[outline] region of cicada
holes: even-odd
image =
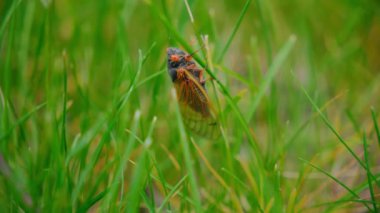
[[[220,134],[220,130],[217,121],[215,112],[211,106],[209,97],[206,90],[204,77],[203,76],[203,70],[197,66],[191,55],[177,48],[172,47],[167,49],[168,65],[168,72],[174,85],[176,92],[181,114],[186,127],[196,134],[207,138],[214,139],[218,138]]]

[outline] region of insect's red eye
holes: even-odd
[[[171,55],[170,58],[170,60],[174,62],[178,62],[180,59],[181,58],[177,55]]]

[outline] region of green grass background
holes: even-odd
[[[375,0],[304,1],[300,0],[279,1],[247,0],[230,1],[172,0],[54,1],[46,0],[0,0],[0,210],[6,212],[117,212],[121,211],[184,212],[379,212],[380,198],[380,135],[379,131],[380,95],[380,3]],[[166,70],[166,47],[176,46],[189,52],[202,48],[194,57],[214,80],[207,82],[208,92],[218,113],[223,133],[221,138],[211,141],[194,135],[184,127],[173,92],[173,87]]]

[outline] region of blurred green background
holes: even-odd
[[[375,212],[379,210],[380,162],[380,134],[378,129],[380,104],[380,2],[375,0],[304,1],[300,0],[278,1],[250,0],[246,1],[156,0],[92,1],[6,0],[0,3],[0,209],[10,212],[124,211],[179,212],[188,211],[207,212]],[[173,86],[166,70],[166,47],[178,47],[190,53],[199,49],[195,56],[199,65],[207,68],[207,75],[216,78],[207,82],[207,90],[218,113],[223,135],[215,142],[194,135],[183,127],[176,100],[172,95]]]

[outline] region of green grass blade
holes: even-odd
[[[364,192],[368,189],[368,184],[367,179],[353,188],[353,190],[356,194],[360,194]],[[347,200],[353,199],[352,195],[350,194],[346,194],[348,195],[343,196],[339,199],[333,202],[334,203],[342,203],[346,201]],[[338,206],[335,205],[331,205],[327,207],[326,211],[329,212],[330,212]],[[365,202],[370,204],[373,202],[370,200],[362,200],[365,201]],[[380,174],[376,175],[376,180],[380,180]]]
[[[132,178],[130,189],[127,194],[126,198],[121,197],[120,200],[121,203],[126,203],[127,205],[126,207],[128,212],[136,212],[140,205],[140,200],[142,196],[147,204],[151,208],[154,203],[149,201],[143,189],[145,181],[145,179],[149,177],[150,172],[151,168],[149,158],[149,152],[148,148],[152,145],[152,135],[157,119],[158,118],[154,117],[149,128],[147,136],[145,140],[142,145],[144,149],[140,155],[141,155],[138,160]],[[132,129],[130,138],[137,139],[136,135],[132,134],[137,131]],[[125,168],[126,161],[129,157],[123,156],[123,168]],[[124,171],[119,174],[124,174]],[[121,178],[121,182],[122,180],[125,178]],[[154,197],[154,194],[150,195]],[[121,208],[118,210],[121,211]]]
[[[96,147],[89,160],[81,171],[78,181],[74,190],[73,191],[71,199],[72,205],[75,208],[78,202],[78,199],[87,179],[90,175],[97,162],[98,161],[104,144],[109,140],[109,136],[110,132],[114,127],[115,123],[109,123],[106,131],[103,135],[99,143]]]
[[[224,66],[219,66],[218,68],[227,75],[239,81],[244,84],[248,87],[252,87],[252,82],[250,82],[250,80],[245,78],[243,75],[233,70],[231,70]]]
[[[283,152],[289,150],[292,146],[299,135],[304,131],[311,121],[318,117],[319,116],[319,112],[315,112],[309,116],[302,124],[297,127],[295,132],[288,138],[291,138],[287,140],[281,149],[282,151]],[[341,95],[338,95],[326,102],[320,109],[322,111],[324,111],[330,104],[338,99],[343,94],[339,94]],[[276,156],[279,157],[280,157],[280,155]]]
[[[340,143],[344,145],[344,146],[349,152],[364,169],[366,169],[366,167],[364,163],[362,161],[347,144],[345,141],[332,125],[327,118],[316,104],[312,99],[304,87],[300,87],[302,88],[302,90],[309,101],[312,105],[314,109],[315,110],[317,111],[325,124],[338,139]]]
[[[243,188],[248,188],[249,186],[245,183],[237,176],[235,175],[231,172],[224,168],[221,168],[221,172],[222,171],[233,178],[236,182],[240,184]]]
[[[370,168],[368,152],[368,146],[365,134],[363,134],[363,142],[364,158],[367,170],[366,168],[366,171],[367,175],[368,187],[370,192],[371,198],[373,202],[373,210],[374,212],[378,212],[376,201],[376,199],[374,191],[372,184],[372,176],[373,176],[371,171]]]
[[[153,161],[153,165],[155,163],[151,153],[150,152],[149,147],[151,146],[152,142],[152,136],[153,132],[157,119],[156,117],[153,117],[151,124],[149,128],[148,133],[145,140],[143,141],[134,133],[137,132],[137,126],[135,126],[135,129],[129,130],[126,131],[131,135],[130,137],[130,141],[132,138],[135,140],[140,143],[144,150],[142,154],[140,155],[146,155],[150,157],[151,161]],[[120,174],[119,176],[114,179],[120,178],[121,183],[120,202],[122,203],[124,198],[123,195],[123,191],[124,185],[122,180],[124,180],[124,179],[123,175],[127,167],[127,159],[128,161],[132,150],[131,147],[129,147],[131,143],[128,142],[128,145],[124,154],[122,158],[122,163],[119,165],[121,165],[117,171],[120,171],[116,174]],[[151,198],[151,203],[150,200],[146,200],[148,206],[154,205],[153,201],[154,197]],[[144,193],[140,193],[140,194],[144,199],[148,197]],[[123,209],[119,208],[119,212]]]
[[[166,68],[163,70],[159,70],[161,71],[156,72],[153,74],[142,80],[138,83],[136,87],[139,87],[150,81],[159,76],[167,72]]]
[[[87,200],[86,201],[86,202],[82,204],[82,205],[79,209],[78,211],[81,212],[85,212],[89,211],[89,209],[105,196],[107,193],[107,189],[99,193],[93,197]]]
[[[15,11],[20,4],[21,2],[21,0],[15,0],[11,6],[11,7],[8,11],[8,12],[5,17],[1,24],[0,31],[0,39],[4,38],[3,37],[4,32],[6,27]]]
[[[361,133],[360,126],[351,111],[352,110],[346,109],[346,113],[348,118],[352,124],[354,129],[355,129],[356,133],[360,134]]]
[[[195,202],[192,198],[187,196],[185,193],[178,191],[177,190],[177,195],[182,198],[187,202],[193,206],[195,206]],[[175,186],[173,186],[168,183],[166,183],[162,182],[162,178],[157,177],[152,174],[150,174],[150,177],[155,180],[162,183],[164,185],[171,191],[174,187]]]
[[[153,202],[154,196],[151,196],[149,197],[150,194],[144,192],[140,192],[140,196],[141,196],[143,201],[146,205],[146,209],[145,207],[143,207],[138,210],[142,211],[147,210],[151,213],[155,213],[156,212],[155,207],[154,200]],[[149,193],[153,193],[153,192],[150,187],[149,189]],[[148,190],[148,188],[145,189]]]
[[[68,153],[66,159],[66,166],[68,165],[71,159],[77,155],[86,148],[87,148],[97,135],[100,131],[102,127],[104,127],[107,121],[103,116],[100,116],[93,126],[94,127],[89,128],[83,135],[84,136],[79,136],[77,142],[73,143],[71,147],[69,148]]]
[[[165,198],[161,204],[157,211],[160,212],[162,212],[162,210],[166,204],[170,199],[177,191],[182,185],[186,179],[187,179],[188,175],[184,175],[186,176],[183,176],[180,180],[172,189]]]
[[[379,126],[377,120],[376,112],[375,112],[374,108],[371,108],[371,113],[373,121],[376,134],[379,147],[380,147],[380,133]]]
[[[259,21],[261,25],[262,28],[261,33],[264,38],[266,51],[267,60],[268,64],[272,63],[272,46],[271,42],[270,33],[269,22],[266,20],[265,15],[269,18],[271,14],[264,12],[263,3],[267,1],[259,0],[255,0],[256,7],[258,16],[259,16]]]
[[[144,184],[146,180],[148,172],[147,169],[147,164],[149,164],[149,161],[147,156],[147,152],[144,150],[137,162],[133,173],[131,182],[130,183],[130,187],[126,197],[125,198],[122,203],[122,204],[126,204],[126,211],[129,212],[138,212],[138,211],[140,204],[140,198],[141,200],[140,192],[142,192],[144,188]]]
[[[252,119],[261,100],[264,97],[265,93],[269,88],[276,75],[281,69],[280,69],[283,64],[293,48],[296,42],[296,37],[294,36],[290,36],[288,40],[283,46],[279,52],[276,56],[273,62],[270,66],[268,70],[268,74],[262,82],[259,87],[258,92],[253,101],[249,109],[250,109],[248,113],[247,119],[248,123]]]
[[[67,134],[66,130],[67,114],[66,116],[67,108],[67,74],[68,70],[67,59],[67,54],[65,50],[63,53],[63,62],[64,66],[63,75],[63,94],[62,113],[61,134],[61,138],[62,150],[64,151],[64,155],[68,154],[67,153],[67,141],[66,134]]]
[[[121,186],[124,181],[124,177],[123,175],[128,168],[128,161],[135,145],[136,138],[130,135],[129,139],[126,144],[125,149],[122,153],[121,159],[120,162],[114,163],[117,165],[114,176],[113,180],[110,184],[109,189],[109,191],[105,200],[103,204],[104,205],[103,209],[106,211],[110,209],[111,208],[112,210],[113,203],[116,203],[117,193],[119,189],[124,189]],[[137,131],[141,115],[140,111],[136,111],[138,112],[135,112],[133,123],[131,129],[132,133]],[[123,193],[122,192],[121,195],[121,199],[123,195]]]
[[[99,158],[102,149],[104,144],[110,139],[110,134],[112,130],[115,126],[119,115],[123,107],[127,102],[132,92],[136,87],[142,68],[143,62],[143,56],[140,50],[139,52],[139,59],[138,68],[135,75],[132,80],[132,81],[128,90],[122,97],[119,103],[115,106],[114,113],[115,114],[111,114],[107,125],[107,129],[103,135],[99,143],[89,161],[81,173],[78,181],[77,186],[73,192],[71,201],[73,206],[76,206],[77,200],[80,193],[84,185],[86,180],[90,174],[91,171],[96,164]]]
[[[373,202],[369,200],[357,199],[343,199],[345,200],[341,200],[330,202],[325,202],[316,204],[311,206],[304,209],[303,210],[311,209],[326,206],[328,207],[335,206],[338,204],[343,204],[352,203],[350,202],[365,204],[363,203],[372,204]],[[329,212],[330,209],[329,209],[325,211],[328,212]]]
[[[43,103],[37,106],[29,112],[24,115],[19,119],[16,122],[11,128],[5,131],[5,133],[1,134],[0,137],[0,141],[7,139],[12,133],[14,129],[25,122],[35,113],[46,105],[46,103]]]
[[[223,59],[231,44],[237,31],[238,30],[243,19],[250,5],[251,1],[252,0],[247,0],[243,8],[235,25],[228,39],[226,44],[222,50],[217,60],[217,63],[220,63]]]
[[[325,171],[319,167],[304,159],[300,158],[300,160],[306,163],[319,171],[327,176],[335,182],[341,186],[349,192],[353,197],[361,199],[359,198],[361,197],[357,194],[351,189],[346,185],[338,179],[332,175]],[[369,210],[370,210],[369,206],[365,203],[363,203],[368,209]]]

